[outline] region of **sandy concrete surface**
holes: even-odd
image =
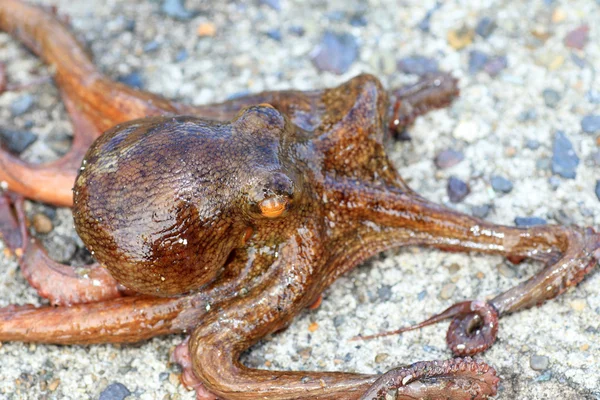
[[[188,1],[187,8],[201,13],[182,22],[161,14],[161,1],[87,1],[49,0],[70,17],[75,31],[88,44],[100,69],[113,78],[139,72],[148,90],[195,104],[219,101],[236,94],[286,88],[308,89],[335,85],[361,72],[375,73],[389,88],[416,80],[399,72],[396,64],[399,58],[417,55],[436,59],[440,67],[459,77],[462,95],[451,107],[420,118],[410,132],[413,141],[397,143],[390,156],[411,186],[426,197],[471,214],[473,206],[492,205],[488,220],[513,225],[515,217],[537,216],[549,221],[599,227],[600,203],[593,190],[600,176],[598,134],[582,132],[581,118],[599,112],[600,84],[596,69],[600,64],[600,3],[591,0],[557,1],[445,1],[436,9],[434,0],[417,0],[321,1],[280,0],[280,11],[262,2]],[[275,369],[381,372],[402,364],[451,357],[444,340],[447,323],[403,335],[359,343],[347,341],[352,336],[410,324],[463,299],[485,298],[510,288],[539,269],[539,264],[511,265],[499,257],[453,254],[421,249],[402,249],[381,254],[344,277],[324,293],[324,302],[318,310],[304,312],[287,331],[265,339],[244,357],[250,366]],[[502,318],[497,343],[480,358],[496,367],[503,381],[497,399],[600,399],[600,275],[596,271],[577,287],[546,305]],[[59,346],[2,343],[0,347],[0,399],[98,399],[109,385],[118,381],[131,392],[130,399],[191,399],[195,397],[178,383],[178,368],[168,363],[169,351],[183,339],[175,335],[132,346]],[[29,161],[51,160],[66,150],[71,129],[56,89],[48,83],[24,92],[0,94],[0,125],[31,129],[40,138],[22,154]],[[310,55],[326,29],[355,36],[360,54],[343,76],[321,71],[313,65]],[[18,83],[47,72],[40,62],[9,36],[0,33],[0,61],[7,63],[9,80]],[[12,303],[42,303],[34,291],[26,285],[15,262],[0,255],[0,307]],[[574,180],[553,176],[549,165],[556,130],[564,131],[580,161]],[[68,209],[56,211],[54,231],[43,239],[56,257],[70,257],[78,244]],[[507,61],[506,68],[497,65],[473,74],[469,73],[469,54],[474,49]],[[451,175],[468,182],[472,192],[461,203],[450,205],[445,187]],[[463,152],[464,160],[450,169],[436,169],[434,156],[449,147]],[[589,39],[581,51],[564,45],[565,35],[586,23],[590,24]],[[495,21],[496,27],[467,39],[464,49],[454,33],[464,27],[468,35],[485,16]],[[31,108],[22,115],[12,116],[11,107],[24,93],[34,96]],[[510,193],[502,194],[492,190],[491,177],[500,174],[515,186]],[[428,11],[432,9],[428,32],[418,28]],[[52,209],[29,203],[28,212],[43,211],[52,214]]]

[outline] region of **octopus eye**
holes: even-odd
[[[258,204],[260,211],[261,215],[268,218],[276,218],[282,215],[286,210],[290,202],[288,198],[281,196],[277,196],[275,197],[271,197],[263,200]]]

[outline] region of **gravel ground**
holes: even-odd
[[[468,213],[484,214],[495,223],[513,224],[516,217],[540,217],[551,223],[573,223],[589,226],[600,226],[600,185],[600,139],[593,115],[600,114],[600,84],[594,67],[600,65],[599,1],[445,1],[437,7],[435,1],[402,0],[332,1],[326,7],[320,1],[204,2],[188,1],[188,9],[200,12],[196,15],[166,16],[159,1],[85,1],[54,0],[60,11],[70,15],[75,31],[89,46],[99,68],[110,76],[141,84],[148,90],[195,104],[217,101],[236,95],[268,89],[307,89],[335,85],[361,72],[375,73],[389,88],[416,80],[416,76],[400,72],[437,66],[459,77],[462,95],[449,109],[438,111],[418,120],[410,132],[413,141],[396,143],[391,157],[411,186],[426,197]],[[368,333],[413,323],[460,300],[492,296],[513,286],[540,268],[533,264],[513,266],[499,257],[455,254],[419,249],[404,249],[379,255],[331,286],[320,309],[303,313],[288,330],[263,341],[245,356],[248,365],[272,369],[382,372],[400,364],[451,357],[444,343],[446,323],[400,336],[359,343],[346,340],[359,332]],[[582,284],[547,305],[502,318],[497,344],[481,357],[496,367],[503,380],[497,399],[600,399],[600,274],[594,272]],[[195,396],[179,384],[177,367],[168,363],[169,351],[183,339],[175,335],[132,346],[54,346],[6,343],[0,345],[0,399],[122,399],[120,382],[134,399],[191,399]],[[45,83],[24,92],[0,94],[0,125],[32,131],[39,137],[22,155],[32,161],[52,160],[68,148],[71,129],[55,87]],[[56,228],[43,238],[55,258],[83,260],[68,210],[57,210],[30,202],[28,211],[48,213]],[[41,63],[10,37],[0,33],[0,61],[7,64],[10,82],[23,82],[47,72]],[[0,305],[42,302],[23,280],[14,261],[0,255]],[[328,44],[341,36],[343,53],[336,64],[328,58],[311,61],[326,29],[334,33]],[[470,184],[471,193],[458,204],[450,204],[446,186],[451,176]],[[450,168],[436,168],[435,155],[450,148],[461,152],[465,159]],[[580,164],[575,164],[567,143],[571,143]],[[423,59],[398,60],[417,55]],[[590,24],[587,43],[585,24]]]

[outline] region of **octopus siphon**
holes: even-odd
[[[75,131],[71,150],[57,162],[34,166],[3,150],[0,154],[0,177],[4,191],[0,199],[0,231],[5,244],[18,258],[23,275],[51,306],[11,305],[0,309],[0,340],[63,344],[130,343],[172,333],[190,334],[174,353],[174,359],[184,367],[183,382],[196,390],[198,399],[383,399],[392,391],[398,399],[484,399],[496,394],[499,379],[491,366],[469,357],[489,349],[497,335],[501,316],[544,303],[581,281],[596,265],[600,255],[600,236],[591,228],[553,225],[522,228],[493,224],[428,201],[409,188],[385,154],[387,145],[422,113],[448,105],[458,93],[456,80],[446,73],[429,74],[413,85],[387,92],[376,77],[364,73],[332,89],[266,92],[206,106],[189,106],[115,82],[100,73],[63,22],[51,12],[14,0],[0,1],[0,28],[14,36],[50,65]],[[528,258],[545,264],[543,269],[525,282],[487,301],[474,300],[456,304],[416,327],[451,319],[446,341],[456,358],[443,361],[424,361],[376,375],[335,372],[271,371],[248,368],[240,362],[240,354],[267,335],[286,328],[301,311],[318,301],[322,292],[338,278],[368,258],[387,249],[403,246],[425,246],[448,251],[498,254],[516,262]],[[84,276],[50,259],[39,242],[29,237],[23,207],[24,198],[72,208],[76,230],[96,261]]]

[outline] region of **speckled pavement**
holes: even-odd
[[[390,88],[417,79],[399,72],[397,60],[412,56],[425,56],[460,79],[461,96],[451,107],[420,118],[410,132],[413,141],[396,143],[391,157],[411,186],[426,197],[468,213],[489,211],[488,220],[513,225],[515,217],[537,216],[548,221],[600,227],[600,201],[593,190],[600,175],[599,132],[581,124],[584,116],[600,114],[600,83],[596,69],[600,64],[600,2],[591,0],[559,1],[445,1],[437,7],[435,1],[403,0],[335,1],[293,1],[213,2],[187,1],[187,8],[201,13],[177,20],[162,13],[160,1],[81,1],[54,0],[60,11],[69,15],[76,32],[90,47],[99,68],[111,77],[141,78],[146,89],[195,104],[219,101],[231,96],[270,89],[331,87],[361,72],[374,73]],[[244,357],[250,366],[273,369],[383,372],[400,364],[451,357],[445,343],[446,323],[398,336],[358,343],[347,340],[359,333],[369,333],[411,324],[460,300],[493,296],[530,276],[541,266],[534,264],[511,265],[499,257],[445,253],[422,249],[402,249],[377,256],[334,284],[325,294],[320,309],[302,313],[288,330],[265,339]],[[496,367],[502,380],[497,400],[600,399],[600,274],[596,271],[577,287],[548,304],[501,319],[498,342],[480,358]],[[118,381],[132,394],[127,399],[191,399],[195,397],[178,383],[178,368],[168,363],[170,350],[183,339],[174,335],[131,346],[52,346],[2,342],[0,349],[0,399],[100,399],[121,399],[105,389]],[[67,149],[71,128],[56,89],[47,83],[19,93],[0,94],[0,125],[33,131],[39,139],[22,154],[30,161],[52,160]],[[318,70],[310,59],[326,30],[353,35],[359,54],[343,75]],[[81,258],[69,211],[28,204],[29,213],[44,212],[52,216],[55,227],[43,240],[58,259]],[[41,62],[6,34],[0,34],[0,61],[6,63],[10,82],[21,82],[48,73]],[[14,261],[0,255],[0,307],[12,303],[42,303],[23,279]],[[579,160],[574,180],[552,174],[553,143],[557,131],[563,131]],[[450,205],[446,186],[451,175],[469,183],[471,193],[459,203]],[[462,152],[465,159],[449,169],[436,168],[433,160],[440,151],[451,148]],[[566,35],[587,23],[590,28],[588,42],[565,41]],[[492,175],[508,179],[513,187],[508,194],[492,187]],[[13,116],[22,96],[31,96],[32,104],[21,115]]]

